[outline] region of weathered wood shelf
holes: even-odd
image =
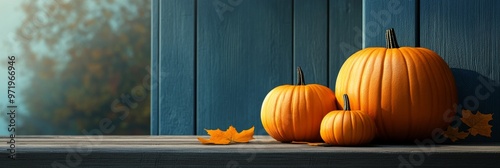
[[[409,167],[496,167],[500,157],[500,143],[474,144],[452,144],[420,147],[414,144],[402,145],[375,145],[363,147],[333,147],[311,146],[304,144],[286,144],[277,142],[267,136],[256,136],[254,140],[247,144],[219,145],[202,145],[197,141],[196,136],[96,136],[92,137],[80,136],[20,136],[16,139],[16,160],[7,159],[8,151],[4,149],[0,158],[0,167],[114,167],[268,167],[272,166],[277,167],[397,167],[405,164]],[[0,138],[4,144],[11,139],[5,137]]]

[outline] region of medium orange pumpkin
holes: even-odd
[[[269,135],[275,139],[282,142],[300,141],[315,142],[321,141],[320,130],[320,125],[323,118],[328,112],[336,109],[336,105],[335,96],[332,90],[322,85],[316,84],[309,84],[305,85],[301,68],[297,67],[298,79],[298,85],[281,85],[271,90],[264,99],[261,110],[261,120],[264,128]]]
[[[357,146],[367,144],[372,141],[376,134],[376,127],[374,122],[372,118],[367,114],[359,110],[352,110],[351,112],[350,105],[348,95],[344,93],[343,97],[344,105],[344,110],[336,110],[329,113],[323,118],[320,129],[320,134],[323,140],[328,144],[343,146]]]
[[[418,47],[398,47],[395,34],[393,28],[386,31],[387,48],[378,47],[366,48],[355,53],[347,59],[341,68],[337,78],[335,90],[337,99],[342,95],[338,93],[347,93],[351,99],[351,108],[367,112],[375,121],[378,130],[377,137],[383,141],[410,141],[430,137],[433,131],[438,128],[445,128],[449,123],[451,117],[455,115],[454,105],[457,101],[456,87],[452,73],[446,62],[437,54],[429,49]],[[344,103],[339,99],[340,104]]]

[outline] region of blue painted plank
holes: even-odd
[[[293,52],[294,60],[292,73],[297,66],[301,66],[305,76],[305,81],[307,84],[314,83],[320,84],[328,86],[329,77],[328,64],[328,0],[318,0],[314,1],[306,0],[294,0],[293,15]],[[295,82],[297,78],[294,72],[293,79]]]
[[[419,25],[417,11],[418,6],[417,4],[418,0],[363,0],[363,48],[377,46],[385,46],[385,31],[389,28],[394,28],[396,32],[400,46],[418,46],[419,41],[418,30]]]
[[[150,82],[151,82],[150,88],[151,98],[151,103],[150,105],[151,113],[150,126],[151,124],[150,133],[152,135],[159,135],[159,95],[158,81],[159,73],[158,69],[159,55],[159,0],[151,0],[151,19],[152,17],[151,24],[151,56],[152,54],[151,61],[151,78]]]
[[[213,129],[217,128],[226,129],[230,124],[241,130],[255,126],[255,134],[266,134],[262,126],[260,118],[260,109],[264,98],[269,91],[279,85],[292,82],[292,50],[292,0],[239,0],[234,1],[212,0],[198,1],[197,41],[197,134],[206,134],[204,128]]]
[[[195,62],[195,0],[163,0],[158,3],[160,3],[160,21],[159,25],[160,29],[159,38],[159,90],[159,134],[166,135],[194,134],[195,92]]]
[[[500,57],[500,21],[500,1],[494,0],[482,0],[478,1],[460,0],[443,0],[439,1],[427,0],[421,0],[421,45],[436,52],[445,59],[453,71],[457,86],[459,102],[459,107],[490,114],[494,112],[492,124],[492,138],[486,138],[482,136],[472,136],[467,138],[468,141],[500,141],[500,106],[498,106],[500,99]],[[462,129],[469,128],[464,124],[460,124]]]
[[[330,71],[329,80],[329,87],[334,89],[338,73],[345,60],[351,55],[362,48],[363,35],[362,28],[362,0],[329,0],[329,35],[328,33],[329,40],[329,73]]]

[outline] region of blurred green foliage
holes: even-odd
[[[28,111],[29,115],[19,116],[23,123],[17,127],[17,134],[60,135],[81,135],[83,130],[89,131],[95,129],[100,129],[100,121],[109,119],[115,127],[109,134],[121,135],[126,134],[149,134],[150,126],[150,105],[149,86],[145,86],[143,80],[147,78],[150,61],[150,25],[151,20],[150,9],[150,0],[74,0],[70,1],[54,0],[46,1],[26,1],[22,8],[26,15],[21,27],[16,32],[17,37],[21,42],[23,61],[29,74],[30,81],[20,95],[24,106]],[[138,95],[144,99],[133,99],[131,95]],[[141,92],[132,94],[132,90]],[[124,111],[128,111],[128,115],[124,115]],[[129,97],[128,100],[120,97]]]

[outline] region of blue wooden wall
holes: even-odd
[[[495,113],[494,117],[492,138],[472,137],[474,141],[500,141],[499,127],[500,97],[499,41],[500,1],[492,0],[472,1],[468,0],[309,0],[154,0],[152,5],[153,21],[152,96],[151,135],[205,134],[204,129],[225,128],[232,125],[240,129],[255,126],[257,134],[265,134],[260,121],[260,109],[262,101],[267,92],[278,85],[295,83],[295,68],[301,65],[306,76],[306,83],[318,83],[334,88],[338,71],[345,59],[358,50],[364,47],[385,46],[384,35],[385,29],[392,27],[396,29],[399,44],[403,46],[420,46],[432,49],[442,56],[452,68],[458,88],[460,106],[485,113]],[[477,86],[485,88],[480,90],[481,96],[476,95]]]

